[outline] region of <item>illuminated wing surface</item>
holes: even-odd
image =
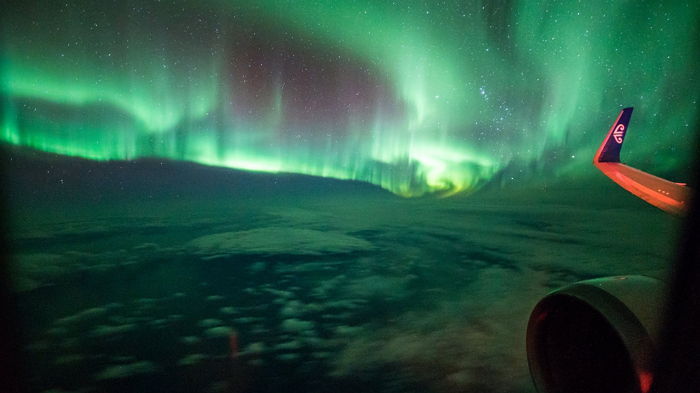
[[[593,161],[595,166],[607,176],[623,188],[633,194],[652,205],[674,215],[681,215],[685,213],[690,195],[690,190],[685,184],[672,182],[620,163],[620,153],[627,131],[633,108],[629,107],[622,110],[598,150]]]

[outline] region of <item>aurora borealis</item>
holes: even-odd
[[[533,173],[554,162],[558,174],[576,175],[592,170],[589,159],[620,106],[637,107],[633,126],[637,143],[625,147],[627,157],[660,171],[680,170],[688,162],[700,88],[697,77],[698,5],[689,1],[633,2],[629,1],[463,2],[438,3],[417,1],[385,2],[365,1],[343,2],[261,0],[247,2],[201,1],[101,3],[85,1],[20,3],[3,7],[0,67],[1,141],[51,152],[100,160],[115,160],[156,157],[263,172],[286,172],[371,182],[402,196],[445,195],[476,189],[507,168],[514,174]]]
[[[366,0],[224,0],[8,1],[0,13],[0,195],[6,215],[8,272],[4,277],[17,300],[19,338],[3,341],[18,344],[28,392],[277,392],[534,393],[527,362],[525,335],[529,316],[536,303],[554,289],[589,278],[636,274],[666,278],[682,222],[618,187],[592,165],[593,156],[622,107],[635,107],[621,158],[625,164],[698,190],[690,171],[699,113],[700,2],[683,0],[543,0],[386,1]]]

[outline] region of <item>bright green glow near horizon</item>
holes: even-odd
[[[105,7],[87,2],[68,5],[45,2],[34,7],[3,12],[3,48],[0,60],[1,140],[50,152],[101,160],[159,157],[255,171],[287,172],[371,182],[405,197],[436,193],[447,195],[478,188],[502,170],[510,180],[556,166],[558,174],[574,175],[592,170],[589,159],[620,106],[637,106],[633,127],[637,143],[624,146],[626,156],[662,171],[682,170],[690,154],[699,85],[692,59],[698,47],[698,9],[691,2],[669,1],[647,5],[608,1],[575,2],[512,2],[512,9],[478,1],[438,6],[416,1],[388,3],[370,1],[328,2],[265,0],[245,3],[215,0],[207,2],[182,2],[175,6],[148,2],[136,7]]]

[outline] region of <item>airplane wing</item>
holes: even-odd
[[[594,157],[593,162],[598,169],[624,189],[652,205],[674,215],[681,215],[685,213],[690,196],[690,189],[683,183],[674,183],[620,163],[620,153],[624,139],[626,135],[633,108],[629,107],[622,110],[615,121]]]

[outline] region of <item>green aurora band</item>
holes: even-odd
[[[254,171],[295,173],[367,181],[404,196],[447,195],[476,189],[504,170],[512,177],[543,170],[542,156],[556,166],[558,175],[575,175],[591,170],[589,159],[620,106],[636,106],[635,146],[626,146],[626,158],[643,162],[658,172],[678,170],[688,163],[699,89],[694,59],[699,47],[698,3],[686,1],[636,2],[630,1],[458,2],[447,4],[417,1],[386,2],[364,1],[183,1],[169,3],[124,1],[120,5],[83,1],[58,4],[48,1],[8,6],[2,17],[3,40],[0,61],[1,141],[44,151],[99,160],[115,160],[158,157]]]

